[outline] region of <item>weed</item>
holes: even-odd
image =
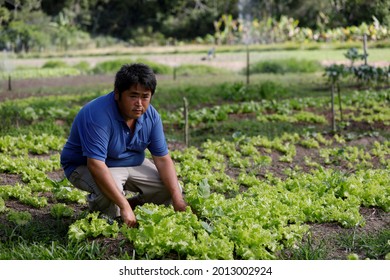
[[[292,260],[322,260],[326,259],[327,253],[327,249],[323,240],[318,242],[314,242],[313,238],[309,234],[303,240],[301,244],[298,245],[294,248],[286,251],[282,253],[282,258]]]
[[[361,259],[384,259],[385,255],[390,252],[390,245],[388,241],[390,240],[390,229],[384,229],[380,231],[371,233],[357,233],[356,229],[348,234],[344,234],[340,235],[338,239],[338,243],[340,247],[344,249],[346,253],[357,253]]]

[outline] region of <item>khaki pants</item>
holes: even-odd
[[[109,168],[118,188],[124,195],[126,190],[127,191],[138,193],[142,196],[143,201],[158,204],[163,204],[167,205],[171,203],[171,196],[169,192],[165,187],[162,182],[156,167],[150,160],[145,159],[142,165],[131,167],[121,167]],[[75,187],[88,192],[87,199],[90,211],[99,211],[113,218],[120,216],[119,207],[110,201],[99,189],[87,167],[88,166],[79,166],[71,175],[69,180]]]

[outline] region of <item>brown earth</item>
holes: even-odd
[[[107,88],[113,87],[113,83],[114,79],[113,75],[83,75],[79,76],[70,76],[54,78],[27,79],[17,80],[11,80],[11,89],[9,89],[9,85],[8,81],[0,83],[0,101],[24,98],[31,96],[39,96],[50,95],[50,92],[44,91],[40,94],[39,90],[48,87],[57,89],[63,87],[84,87],[101,85],[102,86],[107,86]]]

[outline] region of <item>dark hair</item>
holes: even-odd
[[[152,95],[154,94],[157,84],[155,74],[152,69],[148,66],[144,64],[140,63],[135,63],[131,64],[124,64],[116,74],[114,87],[117,92],[121,95],[125,91],[129,89],[133,85],[139,84],[150,90]]]

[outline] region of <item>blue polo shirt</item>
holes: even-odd
[[[119,112],[114,96],[114,92],[97,98],[85,105],[76,116],[72,125],[70,135],[61,153],[61,164],[68,179],[71,174],[78,166],[87,164],[87,158],[91,158],[104,161],[108,167],[115,167],[134,166],[141,165],[145,157],[145,149],[148,149],[152,155],[159,156],[163,156],[167,154],[168,150],[161,120],[159,114],[151,104],[144,114],[136,120],[135,131],[133,135]]]

